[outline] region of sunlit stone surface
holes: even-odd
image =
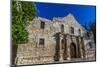
[[[90,37],[87,37],[87,32],[89,32],[79,24],[72,14],[68,14],[67,16],[63,17],[56,17],[52,19],[54,20],[50,20],[40,17],[36,17],[32,20],[34,21],[28,22],[30,23],[26,28],[29,34],[29,39],[28,43],[22,44],[18,44],[17,56],[15,60],[15,64],[19,65],[36,64],[41,64],[52,63],[67,62],[84,61],[90,61],[95,60],[95,44],[93,38],[93,34],[91,32],[89,33]]]

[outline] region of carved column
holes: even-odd
[[[83,37],[81,37],[82,48],[83,56],[84,60],[86,57],[86,53],[84,41]]]
[[[81,37],[79,38],[80,44],[80,46],[81,58],[84,59],[86,58],[86,52],[84,42],[83,37]]]
[[[77,45],[77,57],[80,58],[81,56],[80,45],[79,41],[79,37],[77,35],[76,39]]]
[[[71,39],[69,35],[67,37],[67,60],[71,60],[70,49],[70,43]]]
[[[80,53],[82,60],[83,58],[83,53],[82,46],[81,37],[79,37],[79,41],[80,47]]]
[[[64,47],[63,58],[65,61],[67,58],[67,35],[65,33],[64,38]]]
[[[60,40],[60,61],[63,61],[63,53],[62,46],[62,42],[61,42],[63,38],[62,37],[61,35]]]
[[[56,43],[55,52],[54,60],[57,61],[59,61],[60,55],[60,35],[61,34],[57,33],[53,36],[55,36]]]

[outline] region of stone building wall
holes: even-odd
[[[29,22],[29,24],[26,28],[29,34],[29,36],[28,43],[24,44],[19,44],[18,46],[17,55],[16,59],[15,64],[21,65],[32,64],[40,64],[53,63],[57,61],[57,62],[59,61],[60,62],[71,61],[76,58],[76,59],[78,58],[82,60],[82,59],[86,59],[91,57],[88,54],[88,52],[90,53],[89,54],[93,57],[91,58],[95,58],[94,55],[92,56],[94,50],[92,50],[92,52],[88,51],[87,52],[87,48],[86,46],[87,40],[85,40],[84,35],[87,31],[78,23],[72,14],[70,14],[62,18],[61,17],[55,18],[52,19],[54,20],[49,20],[44,18],[38,17],[34,18],[33,21]],[[41,28],[41,22],[43,22],[45,26],[43,27],[45,28]],[[74,33],[71,33],[71,26],[74,30]],[[40,43],[41,38],[43,43],[41,46],[41,41]],[[70,50],[73,49],[75,50]],[[71,55],[72,54],[74,55]]]

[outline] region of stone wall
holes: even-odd
[[[95,49],[89,49],[91,50],[87,50],[87,59],[90,60],[96,60],[96,54]]]
[[[26,64],[24,65],[29,64],[41,64],[50,63],[54,61],[54,50],[55,52],[54,46],[44,47],[43,48],[37,47],[33,46],[35,45],[29,44],[19,44],[18,47],[17,55],[15,63],[19,65],[23,65]]]
[[[44,18],[37,17],[32,21],[30,23],[27,27],[28,28],[26,28],[29,34],[28,39],[28,43],[24,44],[18,44],[17,55],[16,59],[15,60],[15,64],[19,65],[36,64],[40,64],[53,63],[55,62],[55,58],[54,58],[56,54],[56,52],[59,53],[59,62],[63,62],[68,60],[72,61],[71,54],[71,48],[70,50],[71,43],[74,43],[75,45],[76,51],[75,49],[77,57],[73,57],[75,58],[78,59],[76,58],[84,59],[84,58],[88,60],[88,59],[92,58],[95,59],[95,50],[86,50],[87,48],[85,42],[86,41],[88,40],[84,40],[84,36],[83,36],[86,31],[75,19],[72,14],[69,14],[69,15],[63,18],[57,18],[53,19],[53,21],[48,20]],[[66,48],[65,53],[66,51],[65,55],[66,54],[65,56],[67,56],[66,59],[67,60],[63,60],[64,49],[62,49],[62,47],[63,43],[61,43],[64,38],[66,41]],[[59,39],[60,39],[58,44],[54,36],[55,34],[59,34],[58,40]],[[39,42],[39,41],[42,37],[45,41],[44,40],[44,45],[40,45]],[[45,28],[43,29],[41,29],[41,21],[44,22],[45,22]],[[62,23],[64,26],[64,32],[61,32],[61,27]],[[70,27],[73,27],[74,29],[74,33],[71,33],[70,31]],[[79,35],[79,28],[81,31],[81,35]],[[61,47],[55,47],[59,45]],[[64,35],[67,35],[65,38]],[[57,48],[58,50],[55,49]],[[57,52],[58,51],[60,52]],[[78,55],[79,54],[81,55]]]

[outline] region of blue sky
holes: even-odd
[[[45,3],[35,2],[37,13],[36,11],[36,15],[42,17],[52,20],[53,17],[62,17],[66,16],[70,13],[72,13],[76,19],[80,24],[84,26],[86,23],[86,28],[90,29],[89,28],[89,26],[91,23],[95,23],[96,16],[95,11],[96,11],[96,7],[94,6],[85,6],[79,5],[65,4],[50,3]]]

